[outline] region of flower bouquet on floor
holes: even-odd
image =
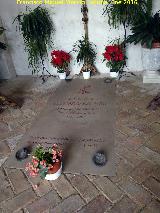
[[[58,149],[57,145],[55,143],[52,148],[49,148],[45,149],[41,146],[38,146],[33,153],[32,159],[31,162],[27,163],[26,167],[26,171],[29,171],[30,176],[35,177],[39,175],[42,179],[53,180],[57,179],[61,174],[62,170],[62,150]]]
[[[117,44],[115,44],[109,45],[105,47],[105,52],[103,53],[104,59],[103,61],[107,61],[106,66],[110,68],[110,73],[111,77],[118,77],[118,73],[119,74],[123,72],[123,69],[126,64],[126,59],[124,46],[123,44],[119,44],[119,40],[116,41],[118,41]]]
[[[57,71],[59,74],[60,79],[65,79],[66,77],[66,72],[68,72],[68,68],[71,58],[70,54],[64,51],[60,50],[53,50],[51,53],[51,58],[52,56],[51,63],[52,65],[57,68]]]

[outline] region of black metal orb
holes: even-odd
[[[30,149],[27,147],[23,147],[25,148],[22,148],[17,151],[15,156],[17,160],[23,160],[27,158],[29,153],[30,153]]]
[[[104,166],[106,164],[107,160],[106,155],[104,151],[98,151],[94,154],[93,159],[93,161],[96,166]]]

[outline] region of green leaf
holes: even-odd
[[[33,10],[29,9],[26,13],[19,15],[14,19],[18,21],[20,30],[22,33],[24,40],[25,45],[25,49],[28,53],[28,57],[29,65],[32,69],[33,73],[38,72],[39,72],[41,66],[42,67],[44,68],[44,60],[48,58],[48,51],[47,53],[48,45],[50,48],[52,43],[53,45],[53,40],[52,42],[51,37],[55,30],[54,27],[53,23],[49,14],[49,11],[45,8],[39,6]]]
[[[105,1],[108,3],[104,6],[104,10],[103,14],[106,15],[108,15],[108,21],[109,25],[110,25],[116,28],[118,26],[121,24],[126,23],[124,24],[129,25],[138,20],[141,15],[142,11],[147,11],[148,9],[145,0],[139,0],[138,4],[126,4],[126,1],[122,0],[121,3],[122,4],[113,4],[113,1]]]
[[[157,41],[160,42],[160,14],[158,13],[157,12],[154,16],[150,16],[149,13],[144,13],[142,17],[143,17],[141,21],[140,19],[138,24],[138,22],[134,23],[134,27],[131,28],[133,34],[129,36],[128,35],[127,41],[128,43],[132,43],[136,44],[140,42],[141,42],[142,45],[146,43],[146,45],[149,49],[150,48],[152,47],[152,43],[153,41]]]
[[[43,180],[44,179],[48,171],[48,168],[46,168],[40,171],[40,176]]]

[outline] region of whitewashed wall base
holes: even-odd
[[[156,71],[160,69],[160,48],[156,48],[152,49],[142,48],[142,58],[143,66],[144,70],[153,70],[153,71],[155,70]]]
[[[143,83],[160,83],[160,72],[156,71],[146,71],[145,73],[144,71],[143,78]]]

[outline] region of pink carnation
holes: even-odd
[[[39,163],[39,160],[35,159],[32,159],[32,164],[33,162],[34,167],[38,167]]]
[[[40,160],[40,165],[43,166],[44,169],[46,166],[46,162],[47,161],[43,160],[41,162]]]
[[[52,154],[55,155],[57,154],[57,151],[53,149],[52,150]]]

